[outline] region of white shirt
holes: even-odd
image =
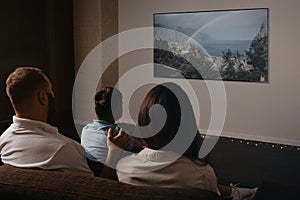
[[[146,186],[150,186],[184,188],[199,188],[208,190],[219,194],[217,179],[213,169],[209,164],[205,164],[199,161],[197,164],[188,158],[173,152],[167,151],[161,151],[145,148],[140,153],[131,155],[123,158],[117,163],[117,174],[120,182],[122,182],[134,185]]]
[[[0,151],[2,162],[16,167],[27,168],[37,168],[49,170],[72,171],[76,172],[92,174],[87,164],[83,147],[76,142],[60,134],[56,128],[44,122],[21,118],[14,116],[13,119],[13,124],[0,136]]]

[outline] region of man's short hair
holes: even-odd
[[[114,102],[116,107],[115,108],[117,112],[115,113],[114,111],[114,114],[120,114],[122,107],[122,96],[121,92],[117,89],[112,87],[104,87],[102,88],[96,92],[94,99],[95,101],[95,111],[97,115],[97,116],[106,121],[115,120],[121,116],[114,116],[112,110],[111,104],[112,98],[112,94],[114,98],[116,98]]]
[[[6,81],[6,92],[10,99],[14,107],[17,108],[21,106],[23,107],[26,100],[34,95],[36,91],[37,91],[42,88],[47,88],[49,83],[48,82],[46,77],[45,74],[43,74],[42,70],[34,67],[18,67],[10,74]]]

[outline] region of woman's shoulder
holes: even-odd
[[[172,164],[167,171],[176,171],[174,172],[177,176],[177,179],[179,179],[183,181],[186,187],[187,185],[190,186],[205,188],[209,185],[210,185],[214,186],[216,181],[216,177],[215,173],[213,169],[209,164],[205,163],[200,160],[191,160],[190,158],[183,156],[182,156]]]
[[[189,179],[197,179],[201,178],[201,179],[206,177],[207,178],[215,177],[215,173],[213,168],[209,164],[204,162],[200,160],[192,160],[189,158],[185,156],[182,156],[179,158],[168,167],[169,169],[174,170],[180,172],[179,174],[188,180]]]

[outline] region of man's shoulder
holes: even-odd
[[[59,133],[52,135],[49,134],[49,140],[51,140],[56,141],[62,145],[71,145],[76,147],[81,146],[78,142],[61,134]]]
[[[75,149],[80,151],[84,150],[82,146],[78,143],[77,142],[72,140],[71,138],[70,140],[66,140],[62,142],[64,143],[61,143],[62,147],[69,149]]]

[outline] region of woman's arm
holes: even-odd
[[[118,162],[122,157],[124,150],[129,144],[130,140],[130,136],[128,134],[124,133],[122,129],[120,129],[119,133],[114,137],[112,133],[112,129],[108,129],[107,139],[108,153],[106,159],[105,164],[102,170],[101,171],[100,177],[101,177],[114,180],[116,179],[116,171],[115,169]]]

